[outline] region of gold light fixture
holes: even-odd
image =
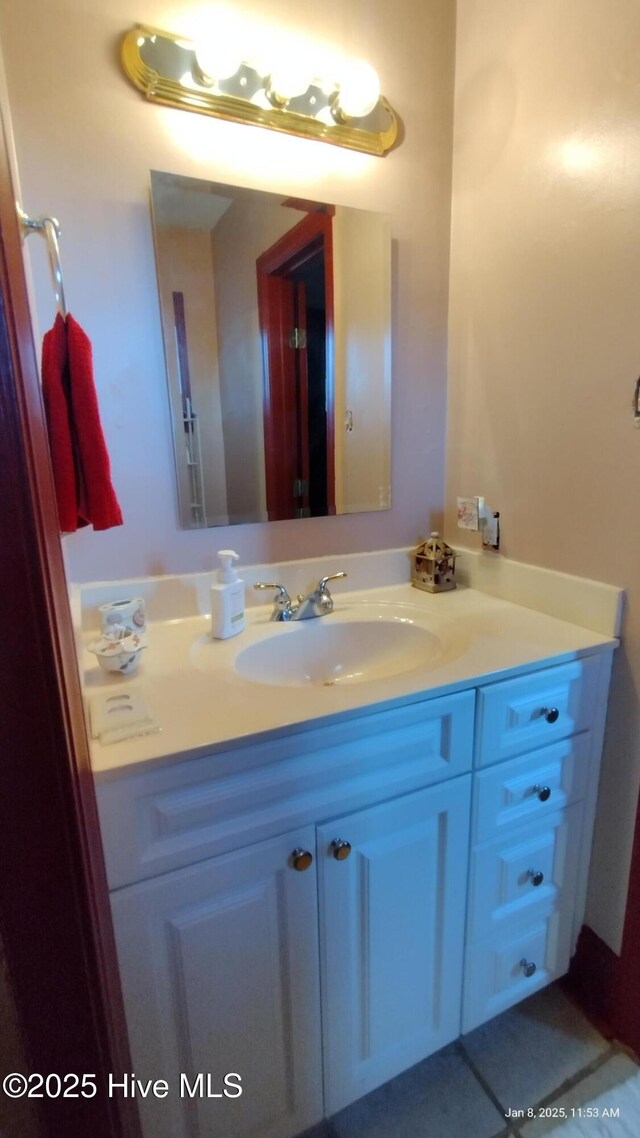
[[[307,138],[320,140],[375,155],[384,155],[397,142],[398,120],[388,101],[380,93],[379,80],[373,68],[365,61],[353,61],[339,80],[330,82],[310,74],[303,61],[286,55],[269,66],[243,60],[235,45],[220,39],[197,44],[176,35],[137,24],[124,36],[121,53],[123,68],[130,81],[152,101],[232,121],[257,125]]]

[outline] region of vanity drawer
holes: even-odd
[[[550,816],[560,809],[584,797],[589,770],[591,737],[589,731],[579,735],[478,773],[475,779],[472,831],[474,843],[489,840],[517,825],[522,826]]]
[[[462,1026],[462,1032],[466,1033],[518,1002],[566,972],[570,958],[572,905],[566,903],[566,899],[539,909],[525,921],[511,922],[497,934],[471,944],[466,949]]]
[[[555,901],[563,888],[573,893],[577,874],[582,824],[583,804],[579,802],[561,812],[556,812],[541,823],[517,830],[504,839],[479,845],[472,854],[471,861],[467,940],[472,941],[496,932],[508,922],[528,917],[535,908]]]
[[[287,830],[389,799],[470,771],[472,759],[475,692],[467,691],[364,716],[150,771],[134,776],[96,785],[109,888],[113,889],[278,835]]]
[[[477,766],[489,765],[523,752],[568,736],[591,727],[595,715],[600,667],[600,656],[590,656],[570,663],[481,688],[478,700],[478,727]]]

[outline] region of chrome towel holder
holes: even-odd
[[[62,317],[66,319],[67,313],[58,240],[61,232],[60,225],[56,218],[45,216],[37,218],[30,218],[18,204],[17,213],[19,222],[24,238],[33,232],[38,232],[43,234],[46,240],[52,278],[57,308]]]

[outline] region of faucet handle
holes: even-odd
[[[325,614],[333,611],[334,604],[333,599],[327,587],[329,581],[340,579],[347,577],[347,573],[341,570],[340,572],[323,577],[319,582],[314,594],[315,602],[320,610],[320,614]]]
[[[274,608],[270,619],[279,621],[289,620],[293,614],[291,599],[285,587],[278,583],[255,582],[253,587],[257,590],[273,589],[278,590],[274,599]]]
[[[326,591],[328,582],[333,580],[345,578],[349,575],[345,572],[341,571],[334,574],[329,575],[321,579],[318,585],[317,590],[318,593],[323,593]]]
[[[275,599],[276,603],[280,602],[285,603],[291,600],[285,587],[278,583],[255,582],[253,586],[254,589],[259,590],[273,589],[278,590]]]

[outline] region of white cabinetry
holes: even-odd
[[[474,791],[462,1029],[466,1033],[566,972],[584,906],[584,884],[589,858],[609,672],[609,657],[594,656],[479,689],[478,718]]]
[[[112,907],[135,1073],[139,1080],[165,1078],[171,1090],[165,1099],[138,1096],[145,1138],[183,1138],[219,1134],[229,1138],[281,1138],[298,1133],[322,1117],[319,990],[317,956],[317,896],[315,874],[291,869],[291,854],[297,848],[314,847],[314,828],[308,828],[129,887],[112,895]],[[211,1075],[211,1091],[220,1098],[181,1095],[181,1074],[194,1087],[198,1074]],[[233,1073],[242,1076],[242,1096],[227,1097],[224,1076]]]
[[[343,818],[317,829],[311,827],[117,891],[112,903],[136,1074],[145,1081],[160,1073],[176,1089],[184,1072],[192,1086],[199,1073],[211,1073],[220,1098],[178,1102],[149,1098],[140,1104],[146,1130],[156,1138],[223,1133],[226,1138],[281,1138],[297,1134],[323,1117],[320,1006],[320,959],[325,1010],[325,1093],[330,1114],[457,1036],[459,1026],[465,893],[454,886],[466,876],[470,775]],[[224,1075],[241,1074],[243,1093],[238,1099],[225,1094]],[[320,941],[314,852],[317,848],[321,886]],[[335,858],[333,844],[337,829],[349,834]]]
[[[465,990],[462,1030],[467,1032],[567,971],[571,952],[576,878],[582,826],[582,804],[578,803],[565,811],[527,828],[515,828],[511,835],[496,842],[477,846],[472,853],[468,914],[469,936],[466,953]]]
[[[335,820],[318,829],[318,862],[320,882],[321,958],[326,1111],[330,1115],[458,1036],[464,926],[464,894],[458,884],[466,878],[470,775],[421,792]],[[341,861],[342,842],[352,847],[349,857]]]
[[[98,785],[98,798],[134,1066],[138,1078],[167,1078],[173,1091],[166,1099],[140,1101],[145,1138],[291,1138],[564,972],[582,919],[611,656],[603,652],[528,674],[263,741]],[[222,1098],[180,1097],[180,1074],[192,1083],[201,1071]],[[239,1073],[244,1093],[238,1098],[224,1097],[226,1073]]]

